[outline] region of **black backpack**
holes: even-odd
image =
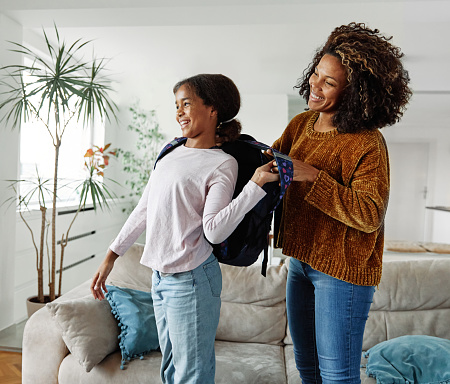
[[[239,140],[224,143],[220,148],[238,161],[238,175],[233,198],[237,197],[254,173],[255,169],[268,162],[267,158],[261,151],[271,149],[278,167],[280,175],[280,182],[266,183],[263,187],[267,195],[259,201],[246,215],[230,236],[223,242],[219,244],[212,244],[214,254],[220,263],[236,266],[249,266],[256,262],[264,250],[264,255],[261,273],[265,276],[268,259],[268,253],[269,235],[274,211],[282,199],[283,195],[293,179],[293,164],[289,157],[266,145],[256,141],[249,135],[241,134]],[[155,162],[155,166],[160,159],[176,147],[185,143],[187,139],[183,137],[175,139],[163,148]]]

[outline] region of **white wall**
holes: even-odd
[[[288,98],[286,94],[244,94],[242,97],[242,109],[238,116],[243,127],[242,132],[249,134],[259,141],[271,146],[273,142],[280,137],[288,122]]]
[[[8,179],[16,179],[18,174],[18,165],[19,129],[13,131],[1,122],[0,127],[0,225],[0,244],[1,248],[0,257],[0,330],[13,323],[13,313],[11,310],[14,306],[13,298],[14,296],[14,274],[10,272],[14,271],[15,260],[15,206],[1,205],[3,201],[10,197],[10,192],[6,187]],[[17,24],[0,13],[0,50],[1,54],[0,65],[5,65],[17,62],[19,58],[17,54],[11,53],[7,49],[5,40],[21,40],[22,34],[22,28]],[[5,89],[0,87],[0,92]]]
[[[436,94],[416,94],[412,97],[409,107],[400,123],[382,130],[389,147],[389,143],[422,143],[429,146],[429,154],[427,170],[428,175],[427,188],[426,206],[450,206],[450,94]],[[425,232],[423,241],[450,243],[450,212],[435,211],[427,209],[425,216]],[[405,217],[402,225],[408,227],[416,225]],[[414,178],[415,174],[413,169],[409,174],[409,178]],[[405,194],[412,193],[408,189],[401,192]],[[402,204],[402,201],[397,201],[396,204]],[[391,200],[390,204],[395,203]]]

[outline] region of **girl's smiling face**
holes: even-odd
[[[200,142],[209,141],[212,137],[215,142],[215,134],[217,123],[217,112],[213,106],[206,106],[201,98],[188,86],[184,83],[175,94],[176,114],[176,119],[180,126],[184,137]]]
[[[327,54],[325,54],[321,59],[314,72],[309,79],[310,89],[310,94],[308,102],[309,109],[319,112],[334,113],[337,109],[342,92],[347,84],[347,72],[345,68],[337,57]]]

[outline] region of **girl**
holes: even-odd
[[[159,161],[137,206],[110,247],[104,260],[94,276],[91,288],[93,296],[101,300],[104,296],[106,278],[113,268],[114,261],[132,245],[142,232],[146,229],[146,242],[141,263],[153,269],[152,294],[162,356],[161,377],[163,383],[214,383],[215,369],[214,341],[220,313],[222,281],[220,268],[209,243],[220,243],[230,235],[248,211],[252,209],[265,194],[261,187],[267,182],[279,180],[278,174],[271,172],[272,162],[257,169],[251,179],[236,199],[232,200],[238,170],[236,160],[215,146],[217,134],[233,141],[238,137],[241,126],[235,118],[240,108],[240,94],[232,80],[220,74],[201,74],[184,80],[176,84],[174,88],[177,121],[186,140],[185,146],[179,146]]]

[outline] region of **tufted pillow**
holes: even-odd
[[[441,243],[427,242],[422,242],[419,244],[429,252],[443,254],[450,254],[450,244]]]
[[[384,247],[387,250],[395,252],[406,252],[410,253],[411,252],[415,253],[420,252],[418,253],[426,252],[426,249],[421,246],[419,242],[407,241],[400,241],[392,240],[390,241],[385,241]]]
[[[368,358],[366,369],[366,375],[376,378],[377,384],[389,383],[391,384],[404,383],[427,384],[437,384],[450,383],[450,340],[430,336],[418,335],[409,335],[399,337],[379,343],[367,351],[364,356]]]
[[[91,295],[77,299],[62,301],[57,300],[45,305],[61,330],[63,340],[71,353],[79,362],[84,368],[88,372],[108,355],[118,349],[118,344],[117,340],[119,333],[117,327],[117,323],[111,314],[111,310],[110,306],[106,300],[98,301]]]
[[[120,332],[119,338],[120,340],[119,345],[121,350],[122,358],[121,368],[123,370],[125,361],[138,357],[142,359],[144,355],[159,348],[159,344],[151,294],[151,293],[128,288],[124,288],[108,285],[106,287],[108,292],[105,295],[111,306],[111,312],[118,321]]]

